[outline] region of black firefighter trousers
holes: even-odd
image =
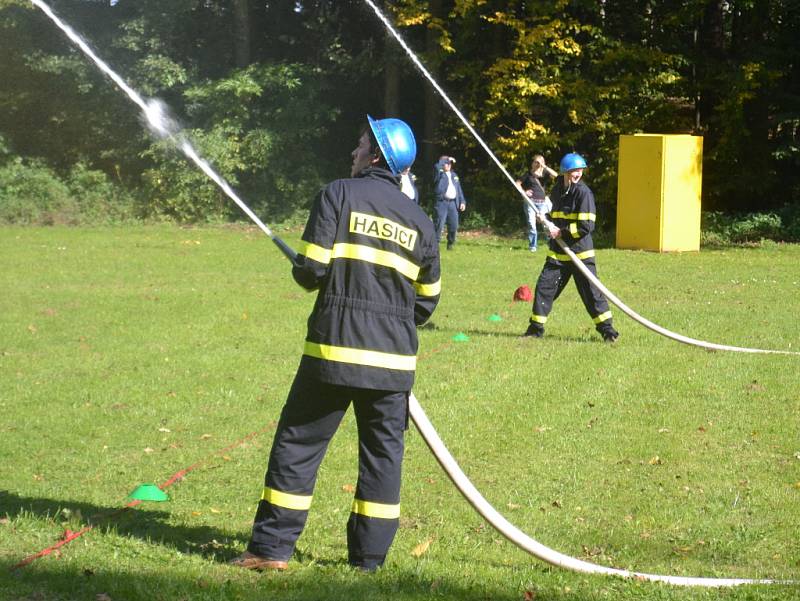
[[[613,332],[612,315],[606,298],[570,261],[560,262],[554,262],[548,258],[545,263],[536,285],[530,322],[533,329],[543,332],[545,324],[554,302],[560,295],[569,282],[570,278],[574,277],[576,287],[586,310],[592,318],[598,333]],[[582,261],[592,274],[597,275],[594,257]]]
[[[401,467],[404,450],[404,433],[408,426],[408,393],[365,389],[326,384],[299,374],[295,378],[278,424],[266,472],[264,493],[258,507],[248,550],[262,557],[278,560],[288,560],[305,525],[319,467],[329,444],[351,402],[354,408],[359,440],[359,475],[347,528],[348,558],[350,564],[369,571],[381,566],[398,529]]]

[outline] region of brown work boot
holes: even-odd
[[[254,554],[246,550],[245,552],[229,561],[229,565],[240,567],[245,569],[261,571],[266,570],[272,570],[281,571],[287,569],[288,565],[287,561],[269,559]]]

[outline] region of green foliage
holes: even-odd
[[[120,184],[112,182],[105,172],[91,168],[83,163],[78,163],[69,171],[66,181],[67,186],[76,203],[78,212],[77,220],[82,224],[98,224],[127,222],[135,217],[135,202],[131,193]]]
[[[800,241],[800,203],[794,203],[786,205],[778,211],[778,215],[780,216],[783,228],[783,234],[782,239],[786,241],[791,241],[795,242]]]
[[[239,190],[248,206],[268,219],[282,221],[308,206],[322,182],[315,150],[326,133],[327,125],[337,112],[332,109],[324,110],[325,103],[314,73],[300,64],[254,65],[246,69],[232,72],[230,76],[193,86],[185,92],[186,106],[192,121],[208,125],[208,130],[193,129],[189,135],[197,150],[227,182]],[[143,155],[154,164],[145,171],[143,178],[146,203],[142,210],[147,214],[184,221],[238,218],[241,212],[207,176],[165,143],[156,143]]]
[[[11,149],[4,136],[0,133],[0,161],[4,161],[8,159],[11,154]]]
[[[24,161],[18,157],[0,168],[0,221],[5,223],[36,224],[75,223],[78,212],[78,206],[71,194],[68,186],[49,168],[40,161]]]
[[[770,240],[780,242],[799,242],[800,224],[799,213],[796,209],[787,207],[783,212],[784,218],[781,214],[771,213],[729,214],[714,211],[702,212],[701,238],[703,245],[757,244],[765,240]]]
[[[187,222],[222,219],[233,209],[226,203],[224,194],[214,182],[190,163],[187,158],[168,143],[156,143],[144,154],[154,162],[154,167],[148,168],[143,174],[145,204],[140,209],[146,217],[158,217]],[[237,158],[238,143],[235,136],[226,128],[220,126],[208,133],[200,131],[190,132],[193,146],[231,186],[237,186],[236,169],[240,164]]]
[[[638,132],[699,134],[704,136],[703,207],[717,211],[777,210],[800,194],[800,98],[797,94],[800,14],[791,2],[646,0],[576,1],[400,0],[383,4],[407,42],[513,175],[524,172],[533,153],[542,153],[553,164],[567,151],[580,151],[590,162],[588,177],[603,215],[614,216],[618,135]],[[395,113],[412,123],[420,141],[421,158],[444,152],[458,155],[472,208],[500,228],[517,220],[508,199],[515,193],[458,118],[432,94],[418,73],[361,0],[309,2],[125,1],[112,8],[107,2],[52,0],[53,7],[135,90],[164,99],[184,121],[216,166],[267,219],[283,220],[304,209],[321,182],[346,173],[347,154],[365,114]],[[0,80],[9,84],[0,87],[0,134],[19,157],[37,157],[61,174],[80,162],[133,191],[138,214],[192,221],[240,217],[198,174],[191,174],[143,133],[137,110],[29,1],[5,0],[0,5]]]
[[[103,172],[90,169],[82,163],[76,164],[64,179],[40,160],[24,160],[18,157],[0,166],[0,223],[29,225],[82,224],[93,224],[118,222],[130,218],[132,204],[130,196],[121,188],[112,184]]]

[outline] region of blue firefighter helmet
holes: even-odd
[[[413,164],[416,154],[416,143],[412,130],[404,121],[394,118],[389,118],[377,120],[367,115],[370,127],[377,141],[381,151],[389,167],[395,176]]]
[[[584,158],[580,155],[576,153],[568,153],[561,159],[560,166],[560,173],[566,173],[575,169],[583,169],[587,168],[587,164]]]

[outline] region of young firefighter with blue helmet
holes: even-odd
[[[590,271],[596,275],[595,254],[592,237],[596,219],[595,199],[591,190],[581,179],[587,165],[583,157],[575,153],[568,153],[561,159],[559,177],[550,194],[552,206],[550,217],[554,227],[550,229],[549,252],[536,285],[530,322],[524,336],[539,337],[544,336],[544,326],[555,301],[573,276],[581,299],[597,330],[606,342],[615,342],[619,335],[613,326],[611,313],[606,297],[588,281],[573,264],[569,256],[563,252],[555,239],[561,238]]]
[[[427,320],[440,300],[440,267],[438,243],[432,223],[424,211],[400,190],[400,174],[415,161],[416,145],[412,130],[400,119],[373,120],[370,116],[352,156],[351,178],[331,181],[316,198],[302,238],[305,245],[291,274],[303,288],[317,293],[300,364],[280,418],[270,454],[264,485],[247,551],[230,562],[247,569],[285,569],[305,524],[312,498],[317,472],[329,442],[352,402],[359,438],[359,474],[347,527],[348,563],[367,572],[382,566],[399,524],[401,467],[408,419],[408,398],[414,380],[418,342],[416,328]]]

